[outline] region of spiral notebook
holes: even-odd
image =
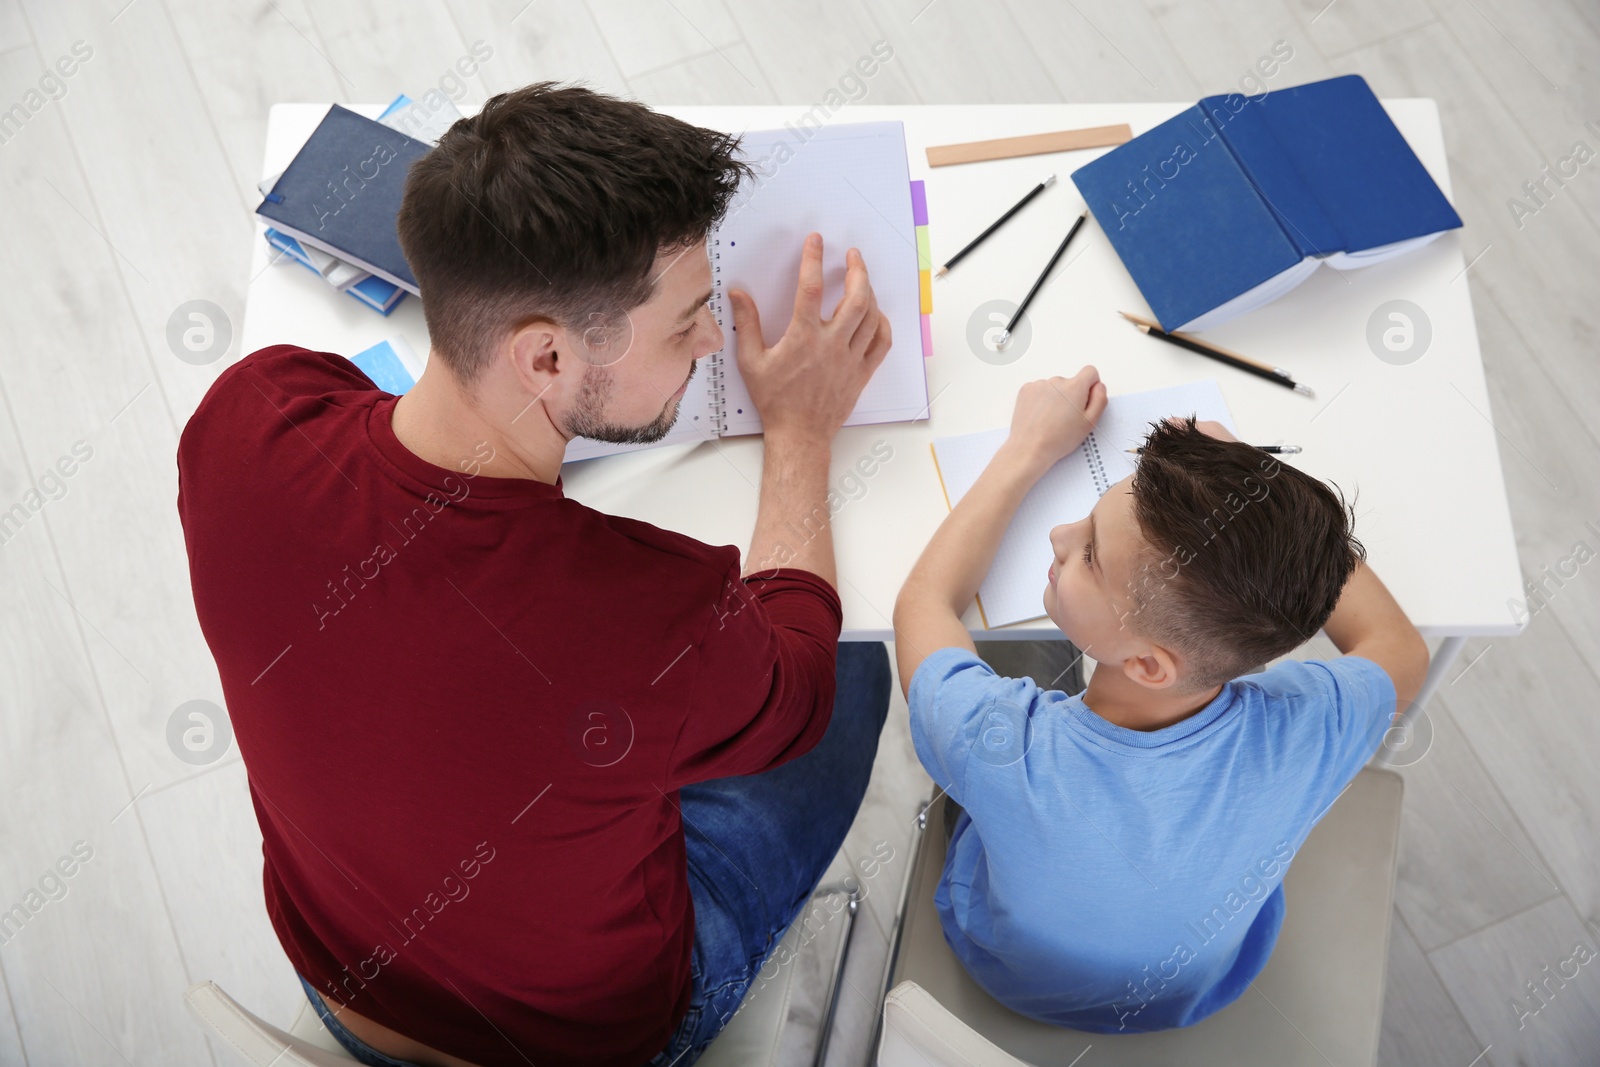
[[[829,318],[843,294],[846,248],[859,248],[880,307],[891,323],[892,349],[864,389],[845,426],[926,419],[929,405],[924,364],[923,289],[918,251],[919,225],[908,168],[903,125],[899,122],[869,122],[742,133],[740,155],[756,169],[755,177],[742,183],[722,221],[709,233],[705,247],[712,271],[712,311],[725,336],[724,349],[702,360],[680,403],[678,419],[667,435],[651,445],[616,445],[577,437],[568,444],[567,462],[681,442],[760,433],[761,421],[736,365],[737,339],[725,290],[737,286],[754,296],[767,345],[779,340],[792,317],[802,243],[813,229],[824,236],[823,316]]]
[[[1082,520],[1110,487],[1134,472],[1137,457],[1125,450],[1142,445],[1152,423],[1177,415],[1219,422],[1235,433],[1232,417],[1214,378],[1193,383],[1110,398],[1100,419],[1080,448],[1054,465],[1024,498],[1002,538],[991,568],[981,583],[977,601],[986,627],[993,628],[1043,617],[1042,594],[1054,555],[1048,534],[1055,525]],[[934,439],[931,450],[950,508],[968,492],[1010,432],[1008,426],[996,429]]]

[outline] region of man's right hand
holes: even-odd
[[[892,342],[889,319],[880,311],[859,250],[849,249],[844,294],[830,319],[821,319],[823,282],[821,234],[812,233],[804,244],[793,316],[783,336],[770,348],[765,345],[758,310],[748,292],[738,289],[729,290],[737,339],[736,353],[740,373],[760,415],[766,436],[788,436],[810,441],[830,442],[856,403],[863,388],[883,360]]]

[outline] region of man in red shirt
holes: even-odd
[[[403,398],[382,392],[344,357],[283,344],[252,353],[220,375],[185,428],[179,448],[179,500],[198,618],[216,661],[264,840],[266,905],[281,942],[328,1027],[365,1064],[633,1067],[691,1063],[727,1020],[836,853],[865,792],[891,684],[883,644],[838,644],[841,622],[827,501],[831,440],[892,341],[858,251],[849,250],[843,301],[823,320],[821,237],[806,239],[793,321],[769,348],[748,294],[731,293],[740,369],[766,428],[758,514],[748,555],[588,508],[563,494],[560,463],[573,436],[648,443],[670,429],[696,361],[724,344],[711,310],[706,235],[749,169],[736,158],[737,139],[586,90],[543,83],[490,99],[477,116],[459,121],[407,174],[398,235],[421,289],[432,349],[425,374]]]

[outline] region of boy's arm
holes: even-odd
[[[1395,720],[1399,718],[1415,698],[1425,679],[1430,664],[1426,643],[1376,574],[1363,562],[1358,562],[1323,630],[1343,655],[1360,655],[1376,663],[1388,674],[1396,691]],[[1212,436],[1227,440],[1238,440],[1217,422],[1201,422],[1197,427]]]
[[[1019,392],[1010,434],[973,486],[935,532],[901,589],[894,610],[895,652],[901,687],[907,695],[917,667],[931,653],[946,647],[976,647],[960,617],[974,597],[1006,529],[1025,495],[1048,469],[1079,446],[1105,407],[1106,393],[1092,365],[1070,379],[1058,377],[1026,384]]]
[[[1389,675],[1397,694],[1395,714],[1397,718],[1414,700],[1424,681],[1429,665],[1429,654],[1425,642],[1379,578],[1365,563],[1361,561],[1352,574],[1323,630],[1343,654],[1361,656],[1378,664]]]
[[[899,593],[894,610],[895,652],[902,690],[908,693],[913,674],[928,654],[946,647],[976,648],[960,616],[972,600],[993,559],[1000,539],[1021,501],[1049,465],[1040,468],[1037,460],[1014,448],[1008,438],[969,491],[935,532]]]

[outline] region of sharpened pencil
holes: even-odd
[[[972,251],[1033,199],[1055,182],[1055,174],[1048,175],[1014,205],[939,268],[935,274],[936,278],[944,275],[965,256]]]
[[[1159,324],[1125,312],[1118,313],[1142,332],[1177,346],[1274,382],[1307,397],[1313,397],[1314,393],[1309,387],[1296,382],[1287,371],[1198,340],[1186,334],[1164,331]]]
[[[1086,208],[1073,224],[1069,231],[1050,259],[996,340],[997,347],[1003,347],[1008,341],[1012,331],[1020,320],[1048,276],[1088,217],[1089,212]]]

